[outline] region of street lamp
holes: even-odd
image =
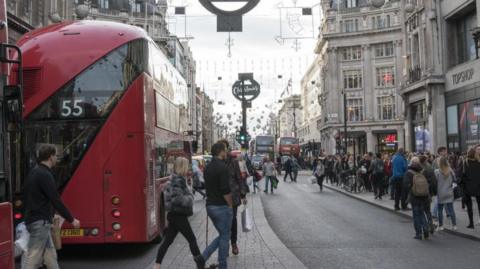
[[[343,94],[344,116],[344,145],[345,149],[344,150],[344,154],[348,153],[347,152],[348,145],[347,136],[347,100],[346,90],[344,89],[342,93]]]

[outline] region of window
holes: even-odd
[[[388,42],[386,43],[376,44],[375,47],[375,57],[379,58],[380,57],[386,57],[393,56],[394,54],[394,47],[393,42]]]
[[[56,146],[59,161],[55,169],[58,181],[58,186],[62,187],[69,181],[78,165],[105,121],[132,82],[145,70],[146,57],[146,40],[137,40],[120,47],[99,60],[80,74],[58,91],[29,115],[25,123],[25,152],[30,168],[36,163],[36,152],[42,144],[52,144]]]
[[[372,18],[372,29],[382,29],[386,27],[387,26],[385,25],[390,23],[390,16],[386,17],[388,18],[386,19],[381,16],[375,16],[373,17]]]
[[[131,11],[135,13],[138,13],[142,12],[142,3],[140,2],[130,2],[131,4]]]
[[[395,76],[394,67],[382,67],[376,69],[377,85],[377,87],[393,87],[395,84]]]
[[[347,89],[355,89],[362,88],[362,75],[361,70],[349,70],[343,72],[344,78],[344,88]]]
[[[394,119],[395,115],[395,97],[393,96],[384,96],[380,97],[377,97],[378,109],[378,119],[381,120],[390,120]]]
[[[455,22],[455,27],[456,35],[455,35],[457,58],[456,64],[458,64],[473,60],[476,58],[476,50],[475,45],[472,34],[472,30],[477,26],[476,18],[476,14],[477,13],[473,12],[465,16]]]
[[[359,98],[355,98],[351,99],[347,99],[347,109],[348,121],[353,122],[363,121],[363,99]]]
[[[358,3],[357,4],[357,0],[347,0],[346,3],[346,8],[353,8],[357,7]]]
[[[416,67],[420,66],[420,51],[419,36],[420,35],[417,34],[413,35],[411,48],[412,58],[412,67]]]
[[[342,59],[347,61],[350,60],[360,60],[362,57],[362,51],[360,46],[357,46],[353,47],[348,47],[342,48],[341,52],[342,54]]]
[[[180,108],[171,102],[166,98],[157,92],[155,95],[156,101],[156,122],[158,127],[177,133],[179,132],[180,112]]]
[[[99,4],[100,8],[107,9],[109,9],[109,0],[99,0]]]
[[[343,28],[342,26],[342,22],[341,25],[342,31],[347,33],[351,32],[355,32],[358,31],[358,19],[350,19],[352,20],[347,20],[343,21]]]

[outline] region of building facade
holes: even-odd
[[[438,18],[441,10],[439,1],[428,0],[424,1],[402,1],[403,30],[404,36],[403,49],[404,61],[403,80],[401,92],[405,105],[405,130],[406,150],[413,152],[434,152],[437,147],[446,145],[445,96],[445,86],[443,52],[441,24]]]
[[[441,12],[437,18],[440,21],[443,38],[442,46],[442,54],[445,67],[445,92],[446,128],[446,133],[447,145],[450,151],[455,152],[466,152],[471,146],[480,144],[480,61],[479,57],[480,51],[480,13],[478,12],[480,8],[480,0],[445,0],[441,2],[439,7]]]
[[[202,149],[203,153],[210,152],[212,146],[215,141],[215,127],[213,113],[213,106],[214,102],[204,91],[203,93],[202,118]]]
[[[318,55],[314,61],[310,66],[301,81],[301,104],[303,116],[303,120],[298,132],[298,136],[303,155],[308,156],[318,155],[320,151],[321,145],[320,141],[321,139],[319,129],[322,119],[322,111],[318,96],[320,96],[322,92],[322,88],[321,73],[324,66],[321,61],[321,57]]]
[[[323,16],[320,35],[315,51],[321,59],[320,85],[322,89],[318,97],[321,109],[322,118],[319,124],[322,148],[327,155],[346,151],[343,143],[345,118],[347,124],[348,152],[360,154],[367,152],[392,152],[405,145],[403,101],[399,96],[400,88],[400,75],[403,69],[402,46],[402,25],[400,13],[401,1],[390,0],[380,9],[372,7],[368,0],[344,0],[332,1],[322,0]]]
[[[283,103],[278,113],[278,133],[279,137],[297,137],[299,129],[303,120],[303,116],[301,103],[301,99],[300,95],[293,95],[283,99],[282,102]]]

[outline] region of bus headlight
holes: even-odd
[[[112,224],[112,226],[113,230],[118,231],[122,228],[121,227],[120,223],[116,223],[116,222]]]

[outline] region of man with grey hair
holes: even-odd
[[[421,165],[420,159],[417,157],[412,157],[408,170],[405,174],[403,182],[404,188],[408,193],[408,201],[411,203],[414,226],[416,234],[414,238],[422,241],[422,236],[423,234],[423,239],[427,239],[429,236],[429,229],[427,220],[425,214],[425,210],[430,198],[429,185],[427,179],[423,174],[423,169]]]

